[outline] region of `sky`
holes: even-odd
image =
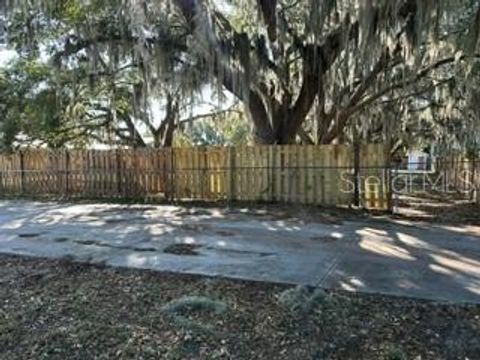
[[[0,67],[2,67],[8,64],[8,62],[14,59],[15,57],[15,52],[10,50],[8,50],[0,46]]]

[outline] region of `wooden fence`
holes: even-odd
[[[344,145],[300,146],[211,147],[179,148],[157,150],[59,151],[34,150],[10,154],[0,154],[0,195],[42,195],[87,198],[132,198],[145,197],[171,201],[190,200],[215,201],[221,200],[236,201],[266,201],[336,206],[352,204],[355,184],[354,178],[358,179],[362,206],[373,209],[387,209],[389,205],[389,187],[386,175],[388,170],[387,163],[388,157],[384,146],[380,144],[360,146],[360,159],[355,168],[353,149]]]

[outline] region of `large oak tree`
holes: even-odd
[[[449,2],[405,0],[391,1],[361,1],[349,0],[325,1],[237,0],[228,2],[231,7],[225,7],[225,2],[211,2],[199,0],[174,0],[184,18],[196,52],[208,62],[217,81],[243,101],[254,126],[256,138],[259,143],[293,143],[298,135],[310,142],[330,143],[342,135],[352,116],[394,91],[414,84],[435,70],[454,61],[457,49],[450,47],[448,52],[440,50],[445,43],[445,26],[453,20],[448,16]],[[301,128],[315,107],[316,133],[309,137]],[[460,8],[474,6],[468,1],[460,4]],[[476,39],[474,30],[471,35]]]
[[[183,68],[204,69],[212,83],[218,84],[219,92],[227,90],[241,101],[252,124],[256,142],[266,144],[286,144],[296,142],[299,136],[304,143],[328,143],[342,139],[354,120],[371,107],[378,111],[379,104],[405,96],[422,81],[431,82],[435,87],[446,82],[427,79],[432,73],[442,72],[444,67],[467,59],[469,55],[461,53],[450,33],[468,38],[471,49],[476,49],[480,25],[477,1],[419,0],[217,0],[108,0],[108,4],[117,10],[107,19],[99,19],[92,10],[107,2],[79,0],[66,2],[38,0],[46,12],[54,15],[65,10],[65,4],[77,4],[66,13],[76,21],[75,26],[56,43],[57,58],[67,63],[72,56],[86,50],[93,65],[98,66],[100,53],[119,64],[131,53],[141,66],[147,88],[159,81],[159,74],[174,74]],[[451,31],[447,28],[464,15],[466,19],[475,18],[473,25]],[[30,23],[26,33],[36,32],[34,24]],[[166,76],[167,81],[178,82],[180,77]],[[187,72],[183,79],[193,76]],[[12,2],[14,8],[22,7]]]

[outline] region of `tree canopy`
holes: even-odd
[[[465,143],[479,123],[474,100],[478,93],[476,82],[480,28],[480,3],[474,0],[374,0],[115,0],[17,1],[9,0],[4,11],[8,18],[8,43],[19,55],[20,61],[1,74],[0,96],[6,104],[12,100],[16,105],[3,106],[2,126],[5,142],[11,142],[15,133],[33,137],[37,134],[51,146],[61,146],[81,139],[134,146],[172,146],[175,131],[182,131],[181,122],[193,116],[203,92],[224,103],[228,92],[242,105],[244,119],[252,126],[254,142],[267,144],[352,142],[358,135],[372,141],[389,141],[393,148],[417,140],[420,132],[424,140],[435,139]],[[49,110],[23,105],[25,96],[33,97]],[[43,75],[39,76],[27,71],[31,66],[41,68]],[[162,104],[162,110],[152,114],[152,103]]]

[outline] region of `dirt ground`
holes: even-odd
[[[470,201],[465,194],[459,193],[418,193],[416,194],[405,195],[399,196],[395,203],[395,213],[394,218],[401,218],[413,221],[421,221],[445,224],[472,225],[480,226],[480,204],[475,204]]]
[[[0,359],[86,359],[101,358],[138,359],[436,359],[478,359],[480,352],[480,307],[476,305],[451,305],[401,298],[334,292],[322,292],[279,285],[145,271],[82,265],[70,262],[7,256],[0,256]]]

